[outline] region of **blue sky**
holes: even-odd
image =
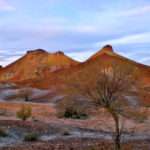
[[[20,57],[27,50],[41,48],[48,50],[50,52],[61,50],[75,59],[83,61],[106,44],[110,44],[114,46],[115,51],[123,55],[145,64],[150,65],[150,1],[148,0],[84,0],[0,0],[0,65],[6,65]]]

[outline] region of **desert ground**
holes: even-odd
[[[97,110],[91,114],[88,118],[84,119],[80,119],[60,118],[57,115],[58,108],[56,106],[60,99],[63,95],[56,96],[50,92],[46,90],[39,91],[34,89],[35,93],[30,97],[32,97],[30,101],[26,102],[21,98],[15,97],[7,99],[8,95],[7,96],[8,90],[13,96],[17,89],[12,88],[8,87],[10,88],[1,89],[0,112],[0,127],[6,131],[8,135],[0,138],[0,150],[38,150],[71,150],[75,149],[88,150],[109,150],[113,149],[114,122],[109,114],[103,109]],[[139,107],[134,105],[131,109],[138,109],[138,111],[144,113],[144,116],[138,116],[137,119],[133,119],[126,117],[122,117],[121,121],[123,125],[122,146],[124,150],[150,150],[150,107]],[[32,116],[28,120],[24,121],[20,120],[16,115],[16,112],[20,109],[23,104],[32,107]],[[30,133],[34,133],[38,136],[38,140],[32,142],[24,141],[24,136]],[[44,103],[40,101],[44,98]],[[50,97],[49,93],[53,96]],[[147,117],[145,119],[145,113]],[[33,96],[36,95],[36,98]]]

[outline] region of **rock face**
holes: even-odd
[[[105,46],[101,48],[98,52],[91,56],[88,60],[95,59],[96,57],[100,57],[102,55],[112,55],[110,56],[115,55],[115,53],[112,46],[110,45],[105,45]]]
[[[45,50],[41,49],[37,49],[35,50],[31,50],[27,51],[27,54],[34,54],[43,53],[47,53]]]
[[[64,55],[64,52],[60,51],[58,51],[53,54],[57,55]]]
[[[108,45],[104,46],[101,50],[101,52],[112,52],[113,54],[114,51],[111,45]]]

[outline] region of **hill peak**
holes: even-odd
[[[64,55],[64,52],[62,51],[57,51],[53,54],[58,55]]]
[[[99,51],[104,52],[114,52],[113,47],[110,45],[106,45]]]
[[[31,50],[27,51],[27,54],[32,54],[45,53],[49,53],[45,50],[41,49],[34,49],[36,50]]]
[[[96,53],[88,59],[88,60],[96,58],[96,57],[104,55],[111,56],[115,55],[115,53],[112,46],[110,45],[106,45],[103,47]]]

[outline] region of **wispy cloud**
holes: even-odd
[[[0,0],[0,11],[11,11],[15,10],[15,7],[10,4],[9,4],[7,0]]]
[[[117,51],[124,53],[122,54],[138,61],[142,61],[150,64],[150,63],[147,57],[150,57],[150,53],[145,53],[150,50],[150,30],[149,26],[150,22],[150,4],[149,0],[134,0],[136,1],[127,0],[124,4],[122,0],[112,1],[92,0],[86,0],[86,5],[84,1],[78,0],[73,1],[69,0],[48,0],[44,1],[40,0],[39,1],[35,0],[0,0],[0,13],[1,17],[0,26],[0,55],[3,56],[3,62],[0,58],[0,64],[9,63],[8,57],[13,56],[14,60],[16,58],[11,54],[22,55],[21,53],[29,49],[40,48],[46,49],[52,52],[59,49],[69,53],[69,55],[79,60],[86,60],[88,57],[102,46],[106,44],[112,44]],[[6,13],[10,11],[15,10],[13,13]],[[141,53],[135,54],[140,51]]]
[[[2,58],[0,61],[0,65],[5,66],[11,63],[21,57],[21,55],[19,56],[13,56],[5,58]]]
[[[67,53],[67,55],[75,59],[75,60],[82,61],[82,62],[89,58],[92,54],[93,56],[93,51],[92,50],[88,50],[88,51],[77,52],[73,52]]]
[[[125,36],[115,39],[104,41],[96,43],[96,45],[104,45],[110,43],[116,45],[121,45],[130,44],[134,44],[139,43],[137,44],[142,43],[149,43],[150,41],[149,42],[150,36],[150,32],[146,33],[142,33],[136,34]]]
[[[146,13],[150,13],[150,5],[146,5],[148,6],[144,6],[130,9],[123,11],[118,14],[120,16],[137,16],[142,15]]]

